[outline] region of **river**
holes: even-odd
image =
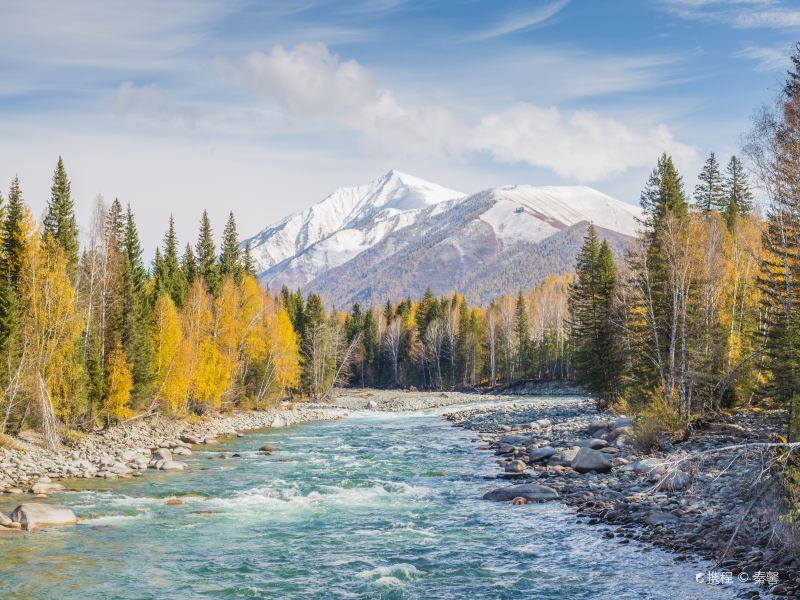
[[[142,478],[114,480],[80,480],[66,484],[80,491],[55,494],[48,500],[71,507],[83,520],[76,526],[0,537],[0,597],[8,599],[297,598],[550,599],[731,598],[742,588],[695,583],[695,575],[704,565],[674,562],[670,554],[602,538],[603,528],[581,524],[569,510],[556,503],[517,506],[480,500],[482,494],[499,484],[487,478],[497,472],[493,454],[475,451],[474,433],[451,427],[440,418],[441,409],[403,414],[363,412],[342,420],[313,423],[279,430],[265,430],[197,449],[189,461],[191,470],[177,473],[150,472]],[[256,452],[265,443],[280,449],[269,457]],[[0,501],[0,510],[10,511],[15,504],[7,496]],[[166,499],[178,497],[186,503],[167,506]],[[242,454],[240,458],[219,458],[221,452]]]

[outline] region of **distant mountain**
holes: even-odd
[[[393,170],[368,185],[337,190],[322,202],[267,229],[249,240],[263,280],[274,289],[284,284],[320,293],[328,302],[344,308],[353,302],[383,302],[386,298],[419,297],[429,285],[437,294],[462,291],[471,302],[486,302],[504,292],[530,288],[551,273],[570,272],[589,221],[619,252],[636,232],[639,209],[587,187],[558,187],[508,186],[487,190],[469,196]]]

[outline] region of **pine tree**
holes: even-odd
[[[242,267],[245,274],[253,278],[257,278],[257,271],[255,262],[252,256],[251,250],[251,246],[249,240],[245,244],[244,252],[242,259]]]
[[[569,303],[571,338],[574,349],[573,362],[577,379],[586,386],[603,406],[616,400],[620,386],[620,374],[615,332],[613,324],[613,296],[616,279],[616,270],[610,249],[606,241],[599,243],[593,224],[588,230],[576,262],[576,277],[569,291]]]
[[[725,179],[723,184],[724,192],[724,203],[723,211],[727,224],[731,227],[736,218],[748,215],[753,211],[753,197],[748,180],[741,161],[733,154],[727,166]]]
[[[641,205],[645,214],[645,223],[652,233],[667,213],[671,213],[677,217],[682,217],[688,215],[688,205],[683,187],[682,179],[674,165],[671,157],[664,153],[660,156],[656,167],[650,176],[640,199]]]
[[[5,208],[2,230],[2,259],[0,263],[0,348],[9,351],[8,341],[15,336],[19,329],[19,281],[22,265],[22,259],[25,242],[23,238],[22,223],[25,216],[25,211],[18,176],[11,183],[8,199],[8,204]]]
[[[233,212],[231,211],[227,222],[223,232],[223,237],[219,262],[219,270],[221,277],[232,276],[236,282],[241,281],[242,270],[240,246],[235,219]]]
[[[197,268],[198,274],[204,282],[207,288],[212,295],[216,294],[218,290],[220,281],[219,272],[217,266],[216,248],[213,239],[213,233],[207,211],[204,210],[201,220],[200,232],[196,248]]]
[[[701,172],[698,177],[698,183],[695,189],[694,196],[695,203],[700,211],[708,213],[713,210],[720,211],[724,211],[726,204],[724,187],[719,165],[714,153],[712,152],[709,156]]]
[[[518,366],[517,371],[520,377],[524,378],[529,370],[531,361],[531,344],[529,324],[525,298],[520,290],[516,301],[515,312],[515,336],[517,344],[517,356]]]
[[[197,276],[197,264],[191,244],[187,243],[184,252],[181,262],[181,269],[188,288]]]
[[[109,343],[114,344],[119,341],[128,360],[132,363],[133,397],[138,400],[145,400],[150,392],[153,377],[152,370],[151,349],[147,333],[150,303],[147,292],[147,273],[142,260],[142,250],[132,210],[128,205],[125,226],[122,263],[121,286],[116,330],[117,336],[109,336]]]
[[[177,307],[181,306],[187,290],[187,281],[184,272],[181,267],[178,255],[178,245],[173,216],[170,215],[169,226],[164,238],[164,251],[157,261],[154,270],[154,300],[162,293],[168,294]]]
[[[71,185],[66,173],[62,159],[59,157],[51,189],[51,196],[43,223],[43,238],[49,237],[62,249],[67,260],[68,271],[73,279],[77,273],[79,258],[79,249],[78,230],[71,193]]]

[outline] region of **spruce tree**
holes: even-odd
[[[620,389],[620,373],[615,331],[613,324],[613,296],[616,279],[616,270],[610,249],[606,241],[599,243],[593,224],[588,230],[576,262],[576,277],[570,288],[568,297],[572,343],[574,348],[573,363],[577,380],[586,386],[603,406],[615,400]]]
[[[525,378],[530,370],[531,356],[531,346],[530,331],[525,298],[520,290],[517,299],[515,309],[515,334],[517,345],[517,358],[518,366],[517,371],[520,377]]]
[[[21,269],[20,259],[24,241],[20,239],[21,229],[21,223],[24,216],[24,206],[18,176],[11,183],[8,199],[8,204],[4,209],[4,214],[2,230],[2,260],[0,260],[0,347],[5,351],[9,351],[9,340],[15,337],[19,329],[19,281]]]
[[[753,196],[746,173],[740,160],[733,154],[727,166],[725,179],[723,183],[724,189],[724,199],[725,203],[723,211],[728,225],[731,226],[737,217],[749,215],[753,209]]]
[[[365,385],[374,385],[376,376],[379,371],[379,367],[378,362],[380,354],[380,342],[378,334],[378,325],[374,315],[373,310],[369,309],[364,314],[363,326],[362,330],[365,362],[368,365],[365,377]]]
[[[250,241],[246,241],[242,259],[242,267],[244,274],[254,278],[258,277],[257,276],[257,271],[255,262],[252,256],[251,249]]]
[[[204,282],[207,288],[212,295],[216,295],[219,288],[220,279],[217,265],[216,248],[213,239],[213,233],[207,211],[204,210],[201,220],[200,232],[196,248],[197,268],[198,274]]]
[[[106,238],[110,251],[118,252],[122,255],[125,237],[126,217],[121,203],[118,198],[115,198],[108,211],[106,218]]]
[[[645,214],[645,223],[650,231],[654,231],[668,212],[680,218],[688,214],[688,205],[683,187],[683,181],[674,165],[671,157],[664,153],[659,158],[656,167],[650,176],[640,198],[641,205]]]
[[[128,205],[126,216],[122,263],[122,282],[119,302],[120,310],[118,315],[117,336],[109,336],[107,353],[112,351],[117,341],[121,343],[126,356],[132,364],[133,390],[133,397],[138,400],[145,400],[150,391],[153,378],[151,360],[152,353],[148,336],[149,310],[150,306],[147,293],[147,273],[142,258],[142,249],[132,210]]]
[[[154,271],[154,302],[162,292],[169,295],[177,307],[181,306],[187,290],[187,285],[185,275],[181,267],[178,255],[178,244],[173,215],[170,215],[169,226],[164,238],[164,247],[163,254],[156,263]]]
[[[71,185],[66,173],[62,159],[60,156],[54,173],[50,199],[47,206],[47,210],[43,223],[43,238],[49,237],[62,249],[67,260],[70,276],[74,278],[77,273],[79,258],[79,247],[78,230],[71,193]]]
[[[698,177],[698,183],[695,189],[694,196],[695,203],[699,210],[706,213],[713,211],[724,211],[726,204],[722,177],[719,165],[714,153],[712,152],[707,159],[701,172]]]
[[[227,222],[223,232],[223,236],[219,261],[219,269],[221,277],[231,276],[238,282],[241,278],[242,270],[240,245],[234,215],[231,211]]]
[[[187,243],[181,261],[181,267],[183,274],[183,276],[187,284],[187,290],[197,275],[197,265],[194,253],[191,244]]]

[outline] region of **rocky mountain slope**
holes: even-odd
[[[343,307],[355,302],[383,302],[388,297],[420,296],[429,285],[436,293],[463,292],[471,302],[485,302],[505,291],[530,288],[551,273],[564,273],[570,271],[589,221],[619,252],[636,232],[639,209],[584,186],[558,187],[508,186],[490,189],[469,196],[393,170],[368,185],[339,189],[320,203],[263,231],[249,241],[263,281],[274,289],[283,285],[321,293],[328,302]]]

